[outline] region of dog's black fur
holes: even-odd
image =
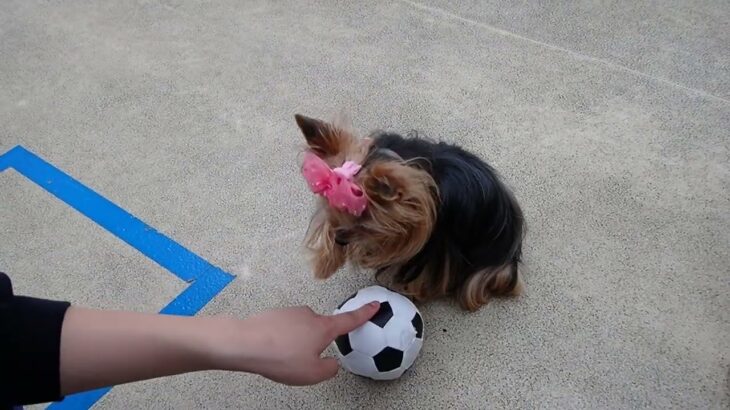
[[[494,169],[477,157],[457,146],[441,142],[433,142],[413,134],[406,138],[394,133],[379,133],[371,136],[373,143],[366,161],[391,157],[395,154],[403,160],[416,163],[430,174],[437,185],[439,199],[435,226],[429,240],[419,253],[392,273],[396,283],[408,283],[421,274],[430,275],[433,283],[438,283],[437,276],[452,272],[448,292],[456,292],[473,275],[481,271],[502,271],[510,276],[500,288],[502,294],[512,291],[518,283],[518,266],[520,262],[524,229],[523,215],[519,205],[511,193],[500,180]],[[390,271],[387,267],[379,270],[379,274]],[[491,281],[496,280],[493,274]]]

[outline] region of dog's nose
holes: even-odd
[[[350,239],[350,232],[346,230],[342,229],[339,229],[335,231],[335,243],[341,246],[345,246],[349,243]]]

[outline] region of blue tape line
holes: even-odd
[[[148,225],[21,146],[17,146],[0,156],[0,172],[12,168],[139,251],[181,279],[191,284],[159,312],[165,314],[192,316],[198,312],[233,280],[234,276],[211,264]],[[52,403],[47,409],[62,410],[88,409],[110,391],[111,386],[66,397],[62,402]]]
[[[46,409],[53,410],[84,410],[89,409],[107,393],[113,388],[110,387],[103,388],[94,390],[68,396],[61,402],[55,402],[46,407]]]
[[[183,247],[108,200],[27,150],[19,146],[7,152],[9,162],[14,169],[113,234],[121,239],[183,280],[189,281],[197,277],[197,273],[212,270],[219,270],[203,259]]]

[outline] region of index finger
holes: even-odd
[[[339,335],[347,333],[361,326],[374,316],[379,309],[380,303],[376,301],[367,304],[355,310],[348,312],[337,314],[329,317],[335,335]]]

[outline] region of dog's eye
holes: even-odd
[[[335,232],[335,238],[334,236],[335,243],[341,246],[344,246],[348,244],[350,240],[350,231],[345,229],[337,229]]]

